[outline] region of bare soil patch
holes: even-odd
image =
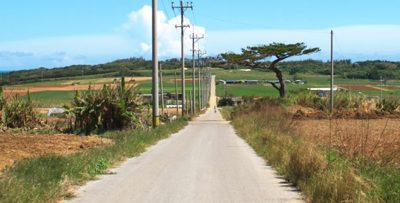
[[[374,119],[370,120],[350,119],[333,119],[332,121],[325,119],[318,120],[293,120],[293,126],[300,132],[299,134],[312,142],[326,146],[331,146],[337,149],[343,154],[350,158],[361,157],[381,163],[391,163],[400,166],[400,119]]]
[[[385,89],[394,90],[399,90],[400,88],[400,86],[385,86]]]
[[[371,91],[388,91],[388,90],[384,88],[371,85],[351,85],[347,84],[345,85],[337,85],[340,87],[345,88],[349,90],[364,91],[362,90]]]
[[[148,81],[153,79],[150,77],[125,77],[125,81],[128,83],[137,82]],[[118,81],[121,79],[119,78],[100,78],[96,80],[95,83],[102,84],[110,84],[114,82],[114,81]],[[79,80],[77,81],[71,80],[64,83],[62,84],[65,85],[69,85],[73,84],[77,82],[79,82]],[[87,83],[86,81],[85,83]]]
[[[100,138],[96,136],[89,136],[85,137],[73,135],[67,135],[63,134],[57,135],[26,135],[22,134],[0,133],[0,171],[2,171],[5,167],[13,165],[16,161],[28,158],[38,157],[39,156],[52,154],[65,155],[69,154],[86,149],[104,145],[112,144],[112,141],[110,139]]]
[[[9,86],[3,88],[3,91],[6,96],[20,95],[21,96],[25,95],[29,90],[30,93],[34,92],[55,91],[77,91],[87,90],[89,89],[89,85],[55,85],[51,86],[37,86],[17,87]],[[90,85],[90,88],[94,90],[98,90],[102,88],[105,84],[92,84],[94,85]],[[115,85],[117,84],[109,84],[113,87],[117,86]]]

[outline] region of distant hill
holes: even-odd
[[[96,65],[75,65],[58,68],[41,68],[30,70],[13,71],[5,74],[1,74],[0,85],[9,85],[25,83],[45,81],[49,80],[66,79],[80,76],[107,77],[117,77],[122,75],[129,76],[151,76],[150,71],[143,70],[150,70],[152,66],[152,61],[141,58],[130,58],[113,61],[109,63]],[[400,80],[400,62],[380,61],[371,61],[353,62],[350,60],[339,60],[335,62],[335,74],[340,77],[353,79],[367,79],[378,80],[382,77],[384,79],[396,79]],[[287,77],[296,77],[296,74],[301,73],[326,75],[330,74],[330,62],[314,60],[305,60],[301,61],[290,61],[282,62],[278,65],[282,70],[288,73]],[[246,68],[239,66],[232,66],[225,63],[220,57],[209,57],[205,60],[213,67],[219,67],[227,69],[242,68]],[[179,59],[170,59],[162,62],[164,69],[170,69],[179,68],[181,65]],[[189,59],[187,67],[191,66]]]
[[[339,60],[335,62],[335,75],[342,78],[355,79],[365,79],[378,80],[382,77],[384,79],[395,79],[400,80],[400,62],[382,61],[377,60],[375,61],[369,61],[353,62],[350,60]],[[326,62],[317,60],[304,60],[302,61],[288,61],[279,63],[279,67],[286,72],[290,74],[285,77],[295,76],[300,73],[305,74],[311,74],[330,75],[330,62]],[[220,67],[227,68],[246,68],[242,66],[234,67],[223,63]]]
[[[127,59],[117,60],[109,63],[96,65],[73,65],[65,67],[57,68],[40,68],[29,70],[12,71],[7,74],[7,78],[0,79],[0,85],[8,85],[25,83],[45,81],[51,79],[65,78],[81,76],[89,76],[89,75],[93,76],[104,77],[108,76],[113,77],[124,75],[127,76],[146,76],[139,70],[145,70],[151,69],[152,65],[151,61],[146,60],[142,58],[131,58]],[[167,69],[179,67],[179,60],[175,59],[171,59],[163,62],[163,68]]]

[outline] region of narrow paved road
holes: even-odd
[[[69,202],[149,202],[153,203],[160,202],[200,202],[204,203],[213,202],[217,203],[224,202],[240,202],[244,203],[257,202],[302,202],[300,194],[293,188],[285,184],[283,179],[278,178],[274,170],[267,166],[244,141],[236,135],[231,125],[222,118],[219,112],[215,113],[212,107],[208,112],[189,124],[185,129],[152,147],[145,153],[139,157],[128,160],[118,168],[113,170],[116,174],[103,176],[97,181],[90,182],[79,190],[75,199]],[[211,106],[215,106],[215,87],[213,84]],[[212,82],[215,83],[215,77]]]

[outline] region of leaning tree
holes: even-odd
[[[278,80],[279,81],[279,85],[272,81],[270,83],[273,87],[279,91],[280,97],[286,97],[286,90],[285,83],[282,72],[278,66],[277,67],[278,63],[290,57],[294,56],[298,56],[305,55],[313,53],[320,51],[320,48],[309,48],[303,43],[290,44],[278,43],[271,43],[273,44],[259,46],[247,47],[246,49],[242,49],[242,54],[228,53],[222,54],[222,56],[228,63],[244,65],[253,68],[262,68],[271,70],[275,73]],[[275,58],[269,62],[266,61],[270,58]]]

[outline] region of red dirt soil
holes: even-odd
[[[73,135],[26,135],[18,134],[0,133],[0,171],[7,167],[12,166],[15,162],[23,159],[37,157],[43,155],[56,154],[61,155],[65,155],[69,154],[86,149],[100,146],[105,145],[112,144],[111,140],[94,136],[89,136],[85,137]]]
[[[369,91],[378,91],[382,90],[383,91],[387,91],[387,89],[371,85],[351,85],[348,84],[344,85],[337,85],[340,87],[345,88],[349,90],[353,90],[362,91],[364,90]]]
[[[30,93],[34,92],[53,91],[69,91],[84,90],[88,90],[89,86],[89,84],[77,84],[73,85],[71,80],[71,82],[67,82],[63,84],[57,85],[46,85],[24,86],[9,86],[3,87],[3,91],[6,96],[12,96],[17,94],[21,96],[25,95],[29,89]],[[97,83],[91,85],[91,88],[97,90],[102,88],[104,84],[110,85],[115,88],[116,84],[112,84],[112,78],[102,78],[104,79],[99,79]],[[131,81],[135,81],[137,82],[151,80],[151,78],[147,77],[129,77],[125,80],[129,82],[128,83]]]

